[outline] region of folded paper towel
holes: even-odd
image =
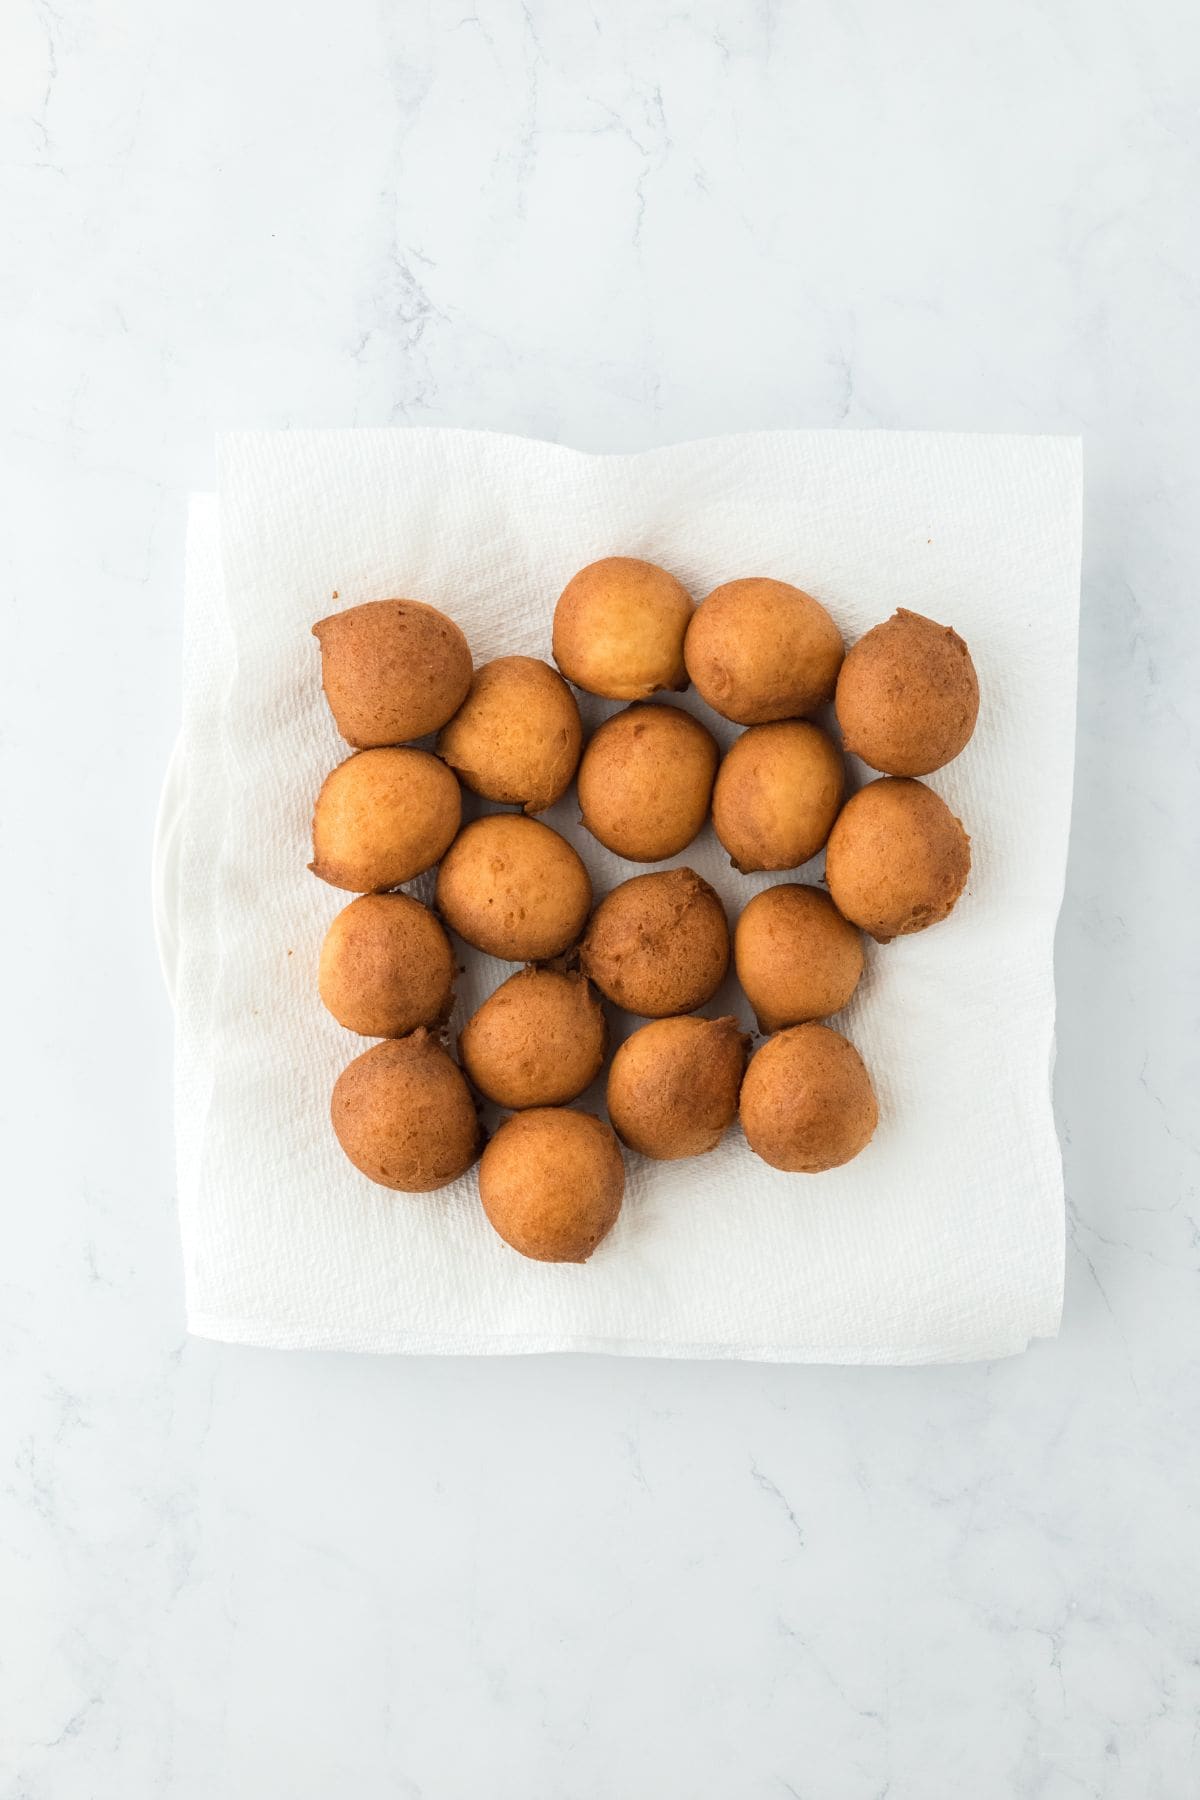
[[[1062,1295],[1063,1193],[1049,1094],[1054,1012],[1052,941],[1064,880],[1073,757],[1081,496],[1079,444],[1067,439],[832,432],[749,434],[628,456],[590,456],[527,440],[452,430],[241,433],[222,443],[220,495],[194,502],[188,543],[177,1098],[180,1198],[190,1329],[202,1335],[263,1345],[452,1353],[600,1350],[632,1354],[870,1363],[994,1358],[1056,1330]],[[877,1139],[852,1165],[815,1178],[781,1175],[752,1157],[736,1129],[713,1155],[671,1165],[628,1160],[627,1202],[615,1231],[587,1266],[538,1265],[522,1260],[490,1231],[472,1174],[439,1194],[406,1197],[373,1186],[341,1156],[327,1118],[336,1073],[365,1046],[326,1016],[314,992],[318,947],[343,896],[307,872],[312,801],[324,773],[346,754],[323,703],[312,623],[337,607],[402,593],[440,605],[466,629],[477,663],[510,651],[548,657],[553,600],[574,569],[612,552],[661,561],[698,595],[731,576],[769,573],[816,592],[851,640],[902,604],[954,625],[970,644],[983,690],[979,729],[962,757],[930,780],[972,833],[974,865],[968,892],[945,925],[869,953],[867,975],[842,1024],[871,1067],[882,1109]],[[731,915],[771,878],[737,876],[709,830],[681,856],[721,892]],[[546,816],[580,848],[599,892],[635,871],[583,834],[570,796]],[[478,957],[461,985],[454,1027],[512,968]],[[707,1010],[748,1013],[732,981]],[[614,708],[584,700],[589,723]]]

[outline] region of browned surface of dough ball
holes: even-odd
[[[816,887],[781,883],[753,897],[742,911],[733,934],[736,974],[762,1030],[769,1032],[830,1016],[848,1003],[862,975],[865,962],[860,931],[840,915],[829,896]]]
[[[812,1023],[795,1026],[768,1039],[752,1057],[741,1090],[739,1116],[750,1148],[772,1167],[789,1172],[816,1173],[842,1165],[860,1153],[871,1140],[879,1115],[870,1077],[856,1049],[844,1036],[826,1026]]]
[[[625,1144],[652,1159],[669,1160],[701,1155],[714,1149],[735,1116],[745,1063],[747,1038],[731,1016],[714,1020],[687,1016],[656,1019],[633,1033],[619,1048],[610,1067],[607,1088],[607,1107],[612,1125]]]
[[[423,1029],[408,1036],[379,1043],[347,1065],[334,1086],[331,1105],[332,1124],[342,1148],[352,1163],[371,1180],[389,1188],[416,1193],[440,1188],[467,1171],[479,1153],[481,1132],[466,1080],[444,1048]]]
[[[844,916],[882,943],[940,922],[951,912],[965,885],[970,871],[970,840],[962,826],[939,796],[918,780],[885,777],[870,783],[849,800],[837,819],[827,847],[826,880],[835,905]]]
[[[459,1038],[459,1058],[475,1086],[491,1101],[512,1110],[560,1105],[577,1097],[596,1078],[602,1066],[607,1042],[607,1025],[599,1000],[582,974],[532,968],[516,972],[486,999],[463,1028]]]
[[[471,653],[465,636],[452,619],[430,605],[412,599],[388,599],[354,606],[320,621],[312,628],[321,648],[323,686],[339,732],[356,749],[404,743],[439,729],[461,705],[471,681]]]
[[[825,608],[809,594],[785,582],[766,578],[732,580],[714,589],[697,607],[686,636],[685,655],[687,674],[702,697],[724,717],[747,726],[806,715],[832,698],[844,651],[842,636]]]
[[[540,961],[559,955],[575,943],[583,929],[591,903],[591,884],[585,868],[575,849],[547,825],[518,813],[485,816],[467,825],[443,859],[437,878],[435,903],[444,921],[467,942],[499,958],[516,961]]]
[[[564,1109],[540,1108],[518,1113],[501,1125],[485,1150],[479,1173],[480,1196],[488,1219],[501,1238],[523,1255],[542,1262],[585,1262],[618,1219],[624,1191],[624,1168],[620,1147],[609,1125],[589,1114]]]
[[[334,1018],[347,1029],[368,1037],[400,1037],[420,1026],[430,1027],[443,1024],[452,1010],[455,967],[450,943],[440,923],[424,905],[405,894],[370,894],[350,902],[332,921],[320,951],[318,986],[321,999]]]
[[[748,728],[734,742],[721,763],[713,793],[713,826],[735,867],[745,872],[797,868],[815,855],[826,842],[842,800],[846,770],[840,752],[819,726],[803,721],[793,720]]]
[[[688,1012],[710,1000],[726,974],[729,958],[729,930],[721,902],[711,886],[690,869],[684,868],[635,876],[611,891],[595,910],[580,949],[581,967],[607,997],[631,1013],[654,1018]]]
[[[978,713],[980,688],[966,643],[952,630],[918,614],[900,608],[891,619],[873,628],[850,650],[842,666],[837,685],[836,708],[846,750],[859,756],[873,768],[896,776],[919,776],[935,771],[958,755],[972,736]]]
[[[706,821],[719,754],[715,739],[699,721],[675,707],[659,704],[637,704],[605,721],[591,738],[579,767],[578,792],[583,825],[607,848],[632,861],[655,862],[679,853],[697,836]]]
[[[336,767],[324,781],[314,809],[312,871],[331,885],[360,893],[379,892],[401,885],[435,864],[454,839],[461,821],[461,793],[455,776],[437,757],[423,750],[394,747],[361,751]]]
[[[566,678],[589,692],[611,699],[637,700],[663,689],[682,689],[688,684],[683,655],[684,636],[693,611],[692,599],[680,583],[666,571],[641,559],[609,557],[588,565],[570,580],[556,604],[553,625],[553,656]]]
[[[541,660],[524,656],[507,656],[485,664],[475,672],[466,700],[438,736],[438,752],[470,790],[494,802],[521,806],[530,814],[551,806],[567,789],[578,765],[584,737],[576,698],[562,677]]]

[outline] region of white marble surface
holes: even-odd
[[[1197,1184],[1197,381],[1200,26],[1185,0],[942,5],[462,0],[456,5],[11,0],[0,16],[4,503],[2,772],[5,1194],[0,1219],[0,1795],[5,1800],[460,1800],[944,1800],[1182,1799],[1200,1782],[1200,1207]],[[176,727],[181,536],[187,490],[211,485],[214,427],[349,422],[493,425],[605,450],[751,426],[831,424],[1082,431],[1088,472],[1077,804],[1060,946],[1059,1104],[1071,1207],[1064,1333],[1005,1365],[891,1372],[575,1361],[398,1361],[239,1352],[183,1338],[169,1120],[170,1021],[148,928],[147,851],[159,777]]]

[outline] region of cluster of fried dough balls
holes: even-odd
[[[312,871],[357,896],[332,919],[319,956],[318,993],[339,1024],[377,1042],[345,1067],[332,1092],[332,1127],[347,1157],[375,1183],[420,1193],[451,1183],[478,1160],[480,1201],[498,1235],[524,1256],[547,1262],[584,1262],[616,1223],[624,1190],[623,1146],[655,1161],[708,1154],[737,1118],[752,1151],[780,1171],[814,1173],[843,1165],[870,1142],[879,1114],[871,1079],[854,1045],[825,1022],[851,1003],[864,972],[863,933],[883,943],[946,918],[970,875],[969,838],[944,801],[920,780],[961,752],[976,726],[980,689],[968,649],[954,630],[903,608],[850,647],[820,601],[793,584],[760,576],[724,582],[697,604],[677,575],[639,558],[613,555],[587,565],[566,584],[553,612],[553,667],[533,656],[505,655],[475,668],[462,630],[434,606],[404,598],[354,605],[317,623],[323,685],[338,730],[354,752],[329,773],[315,801]],[[572,844],[535,815],[559,802],[576,779],[582,826],[606,849],[636,865],[682,854],[709,821],[737,871],[796,871],[825,849],[827,888],[784,881],[751,896],[731,930],[720,897],[690,867],[634,874],[595,901],[587,868]],[[468,947],[523,966],[500,982],[460,1029],[456,1062],[443,1042],[458,973],[447,927]],[[572,1105],[602,1077],[610,1033],[602,1000],[645,1021],[615,1051],[603,1093],[610,1123]],[[765,1041],[755,1053],[736,1018],[699,1016],[724,982],[731,959]],[[725,749],[694,714],[651,697],[689,686],[723,719],[743,727]],[[586,737],[571,685],[604,700],[626,702]],[[846,800],[844,749],[880,775]],[[436,867],[433,910],[395,889]],[[486,1142],[473,1094],[512,1113]],[[500,808],[463,824],[461,787]],[[832,701],[843,744],[826,729]]]

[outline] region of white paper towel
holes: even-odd
[[[1058,1327],[1063,1265],[1062,1181],[1049,1097],[1054,1008],[1052,939],[1063,886],[1073,757],[1081,496],[1079,443],[1068,439],[836,432],[751,434],[629,456],[588,456],[546,444],[486,434],[409,430],[240,434],[222,443],[220,501],[197,501],[189,533],[184,724],[187,778],[178,1006],[178,1142],[189,1325],[197,1334],[264,1345],[474,1353],[564,1350],[872,1363],[994,1358]],[[577,567],[612,552],[661,561],[698,596],[733,576],[770,573],[817,593],[851,640],[902,604],[954,625],[970,643],[983,691],[979,727],[963,756],[931,780],[973,836],[969,891],[945,925],[870,951],[861,991],[840,1020],[872,1070],[882,1114],[875,1142],[848,1167],[814,1178],[778,1174],[750,1155],[736,1128],[711,1156],[662,1166],[628,1155],[627,1200],[617,1228],[588,1265],[530,1264],[495,1237],[480,1211],[475,1173],[439,1194],[409,1198],[373,1186],[344,1159],[328,1126],[328,1096],[339,1069],[367,1045],[336,1026],[315,997],[317,950],[330,919],[348,899],[307,872],[312,799],[326,771],[346,754],[322,698],[313,622],[336,608],[387,595],[413,595],[442,607],[464,627],[478,662],[512,651],[548,657],[554,598]],[[680,857],[717,886],[731,914],[771,878],[737,876],[709,830]],[[547,816],[581,850],[599,893],[636,870],[580,831],[572,794]],[[471,953],[453,1027],[512,969]],[[747,1013],[732,981],[705,1011]],[[589,723],[616,708],[584,699]]]

